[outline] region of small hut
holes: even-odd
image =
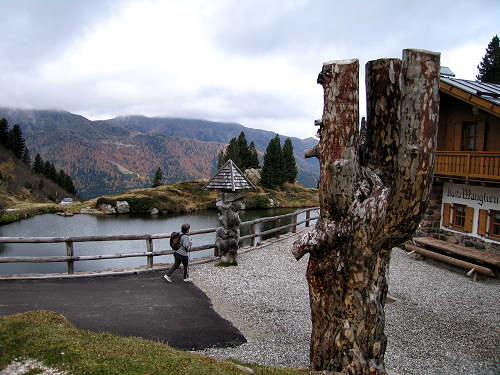
[[[233,161],[229,159],[216,173],[202,189],[216,189],[220,190],[220,195],[217,201],[216,206],[218,210],[218,219],[222,226],[218,227],[216,231],[216,255],[220,256],[223,263],[234,264],[236,261],[240,232],[240,220],[238,212],[241,208],[242,200],[246,197],[242,190],[255,190],[255,186],[248,180]]]

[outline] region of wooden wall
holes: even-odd
[[[445,93],[441,92],[438,137],[437,151],[460,151],[462,144],[462,126],[463,122],[472,121],[477,121],[478,125],[477,151],[500,151],[500,118],[477,109],[473,109],[473,106],[449,95]]]

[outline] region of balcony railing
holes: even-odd
[[[474,180],[493,181],[498,182],[500,179],[500,152],[442,151],[436,151],[435,176],[444,176],[468,180]]]

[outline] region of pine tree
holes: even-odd
[[[258,155],[255,144],[253,141],[250,144],[249,149],[250,155],[249,164],[248,168],[256,168],[256,169],[260,168]]]
[[[268,187],[274,187],[283,184],[283,162],[280,139],[277,133],[276,135],[269,143],[266,149],[261,175],[261,185]]]
[[[41,158],[39,153],[37,153],[35,157],[34,162],[33,168],[35,173],[40,174],[44,173],[43,172],[43,161]]]
[[[238,142],[236,138],[232,138],[230,141],[225,153],[226,157],[225,156],[226,161],[230,159],[241,169],[241,161],[239,151]]]
[[[224,150],[222,150],[218,153],[217,162],[217,170],[221,168],[225,163],[227,160],[225,159],[226,155],[225,156]]]
[[[239,136],[237,141],[240,164],[237,164],[240,169],[240,170],[244,172],[248,167],[249,169],[250,159],[250,152],[248,144],[245,135],[246,134],[242,131]]]
[[[73,182],[70,176],[68,175],[66,175],[63,182],[63,186],[62,186],[64,189],[65,190],[72,195],[76,195],[76,190],[74,186]]]
[[[29,150],[26,146],[25,148],[22,157],[22,159],[23,163],[29,166],[31,165],[31,158]]]
[[[477,67],[480,73],[475,77],[480,81],[486,83],[500,83],[500,43],[499,38],[496,34],[492,39],[487,48],[486,53],[481,63]]]
[[[47,161],[44,162],[43,170],[42,172],[44,176],[50,179],[55,182],[57,181],[57,173],[55,167],[51,162]]]
[[[161,167],[158,167],[155,173],[152,185],[153,188],[160,186],[162,183],[163,177],[163,173],[161,169]]]
[[[293,146],[290,138],[287,138],[284,143],[283,149],[282,154],[283,152],[283,163],[284,167],[283,168],[284,182],[288,182],[293,183],[295,182],[298,171],[297,170],[295,158],[293,154]]]
[[[9,142],[9,128],[7,120],[5,118],[1,118],[3,119],[0,119],[0,144],[7,146]]]
[[[9,147],[17,158],[20,159],[22,158],[25,147],[25,142],[20,128],[18,124],[14,124],[14,125],[11,130],[10,128],[8,139],[9,139]]]
[[[253,140],[249,146],[244,132],[242,131],[238,138],[232,138],[230,141],[228,146],[225,151],[221,150],[217,157],[217,169],[219,169],[230,159],[238,166],[241,171],[250,168],[259,168],[259,163],[257,151]]]

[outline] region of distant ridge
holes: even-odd
[[[71,176],[80,196],[86,199],[102,195],[115,194],[125,190],[150,186],[155,170],[160,166],[163,172],[165,181],[169,183],[179,181],[208,178],[212,176],[216,169],[217,154],[230,140],[244,131],[248,142],[254,141],[258,150],[264,152],[270,139],[274,137],[275,133],[263,130],[247,128],[240,124],[176,118],[160,118],[141,116],[122,116],[103,121],[91,121],[82,116],[59,110],[31,110],[0,107],[0,118],[6,118],[10,125],[18,123],[33,158],[39,152],[43,160],[48,160]],[[299,170],[298,182],[308,187],[316,187],[319,174],[318,160],[304,159],[303,151],[317,143],[313,138],[303,139],[291,138]],[[286,136],[282,136],[283,143]]]

